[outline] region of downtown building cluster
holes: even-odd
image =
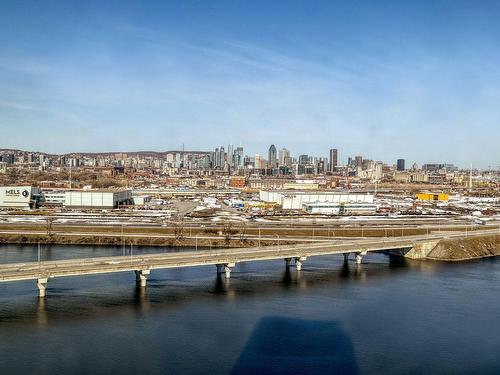
[[[68,175],[67,180],[79,173],[93,174],[94,178],[125,179],[132,182],[209,187],[282,188],[296,182],[297,187],[304,181],[312,182],[321,187],[342,187],[349,188],[358,184],[380,182],[392,182],[402,184],[420,183],[465,185],[470,184],[472,178],[480,182],[498,181],[498,171],[461,171],[451,163],[425,164],[420,168],[415,162],[408,169],[404,159],[398,159],[394,165],[366,158],[360,155],[347,158],[347,163],[341,163],[338,150],[334,148],[330,149],[327,157],[304,154],[294,155],[286,148],[270,145],[265,154],[246,155],[243,147],[230,145],[217,147],[212,151],[198,151],[178,150],[162,152],[74,153],[61,155],[15,150],[0,150],[0,180],[10,183],[24,173],[53,174],[61,173]]]

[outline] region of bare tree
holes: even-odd
[[[239,239],[242,244],[246,239],[246,237],[245,239],[247,229],[245,221],[240,224],[239,231]]]
[[[233,223],[230,221],[226,221],[223,226],[222,233],[224,236],[225,242],[228,243],[229,243],[233,234],[235,234],[235,232],[233,228]]]
[[[48,236],[52,236],[52,230],[54,218],[50,216],[49,215],[46,219],[46,231]]]
[[[173,223],[173,225],[174,235],[176,240],[182,240],[184,237],[184,224],[183,220],[180,220]]]

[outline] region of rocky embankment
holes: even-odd
[[[126,248],[132,245],[135,247],[142,246],[191,247],[210,248],[215,247],[224,248],[257,246],[258,241],[236,238],[201,238],[197,239],[192,237],[166,238],[151,236],[143,236],[139,235],[132,237],[126,237],[125,240],[118,236],[95,236],[91,235],[79,236],[57,235],[29,234],[24,235],[16,234],[2,234],[0,237],[0,244],[17,244],[26,245],[38,243],[48,245],[94,245],[117,246],[123,246],[125,241]],[[276,245],[276,241],[274,240],[261,240],[262,246],[269,245]],[[286,244],[295,243],[282,238],[281,243]]]
[[[500,235],[483,235],[485,236],[469,237],[465,237],[458,239],[446,239],[442,240],[427,254],[426,259],[446,261],[463,261],[500,255]]]

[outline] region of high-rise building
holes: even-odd
[[[221,163],[220,162],[220,155],[219,148],[215,148],[214,157],[213,167],[216,169],[216,168],[220,168]]]
[[[403,159],[397,159],[397,171],[404,171],[405,169],[405,160]]]
[[[260,164],[262,163],[261,158],[259,154],[256,154],[254,160],[254,165],[255,169],[261,169],[262,165]]]
[[[243,147],[237,147],[235,151],[234,152],[233,162],[235,167],[239,169],[244,167],[244,160]]]
[[[280,167],[283,166],[287,165],[287,162],[290,157],[290,151],[285,148],[283,148],[278,151],[278,164]]]
[[[224,147],[220,147],[219,152],[220,168],[223,169],[224,169],[226,162],[226,156]]]
[[[269,149],[268,154],[269,168],[276,168],[278,163],[277,162],[277,152],[276,148],[274,144],[272,144]]]
[[[338,150],[336,149],[330,149],[330,172],[334,172],[338,164]]]
[[[300,155],[298,159],[298,163],[302,165],[308,164],[309,162],[309,156],[306,154],[302,154],[304,155]]]
[[[227,150],[227,163],[231,168],[234,167],[234,156],[233,145],[231,144],[229,144]]]
[[[356,167],[361,167],[363,163],[363,157],[361,156],[355,156],[355,163]]]

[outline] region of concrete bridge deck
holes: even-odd
[[[217,273],[224,273],[226,277],[230,277],[232,267],[237,263],[244,262],[285,259],[287,267],[291,265],[292,259],[296,268],[300,270],[304,261],[311,256],[342,254],[347,258],[350,253],[355,253],[356,263],[361,263],[362,256],[372,251],[378,251],[412,249],[416,246],[427,243],[435,243],[444,238],[454,238],[490,235],[499,233],[498,229],[477,231],[470,233],[441,233],[425,235],[391,238],[364,239],[341,242],[333,241],[259,247],[190,251],[158,254],[132,255],[35,262],[4,264],[0,265],[0,282],[27,280],[37,280],[40,296],[44,296],[48,279],[58,277],[85,275],[131,271],[136,273],[137,282],[144,286],[151,270],[160,269],[209,265],[217,265]]]

